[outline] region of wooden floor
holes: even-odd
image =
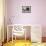
[[[6,43],[2,46],[46,46],[46,43],[31,43],[30,41],[18,40],[14,41],[16,40],[12,41],[14,42],[11,41],[7,43]]]
[[[42,37],[42,42],[46,42],[46,37]]]
[[[7,43],[6,43],[2,46],[31,46],[31,42],[29,41],[20,40],[16,40],[16,41],[11,42],[13,41],[11,41]]]

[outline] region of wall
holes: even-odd
[[[3,0],[0,0],[0,41],[4,40],[3,39],[3,34],[4,36],[3,31]]]
[[[8,7],[7,12],[7,19],[8,23],[6,24],[38,24],[42,25],[43,37],[46,37],[46,20],[45,22],[46,18],[46,0],[7,0],[7,9]],[[22,13],[22,6],[31,6],[31,13]],[[10,21],[9,19],[10,16]]]

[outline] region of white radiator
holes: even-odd
[[[41,42],[42,34],[41,26],[39,25],[32,25],[31,28],[31,41],[34,42]]]

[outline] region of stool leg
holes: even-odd
[[[15,37],[15,42],[16,40],[16,35]]]
[[[26,41],[26,32],[25,34],[25,43]]]
[[[8,27],[7,29],[7,43],[8,41]]]
[[[13,30],[12,32],[12,44],[13,42]]]
[[[26,30],[25,32],[25,44],[26,42]]]

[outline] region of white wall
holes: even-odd
[[[3,24],[4,26],[3,20],[4,18],[3,14],[4,16],[3,11],[3,0],[0,0],[0,46],[1,46],[1,41],[5,40],[4,39],[4,27]]]
[[[11,24],[9,18],[9,16],[12,22],[12,23],[17,24],[38,24],[42,25],[43,35],[44,36],[46,36],[46,32],[45,34],[46,30],[46,0],[7,0],[7,9],[8,7],[7,12],[8,12],[7,15],[8,15],[8,24]],[[22,13],[22,6],[31,6],[31,13]]]

